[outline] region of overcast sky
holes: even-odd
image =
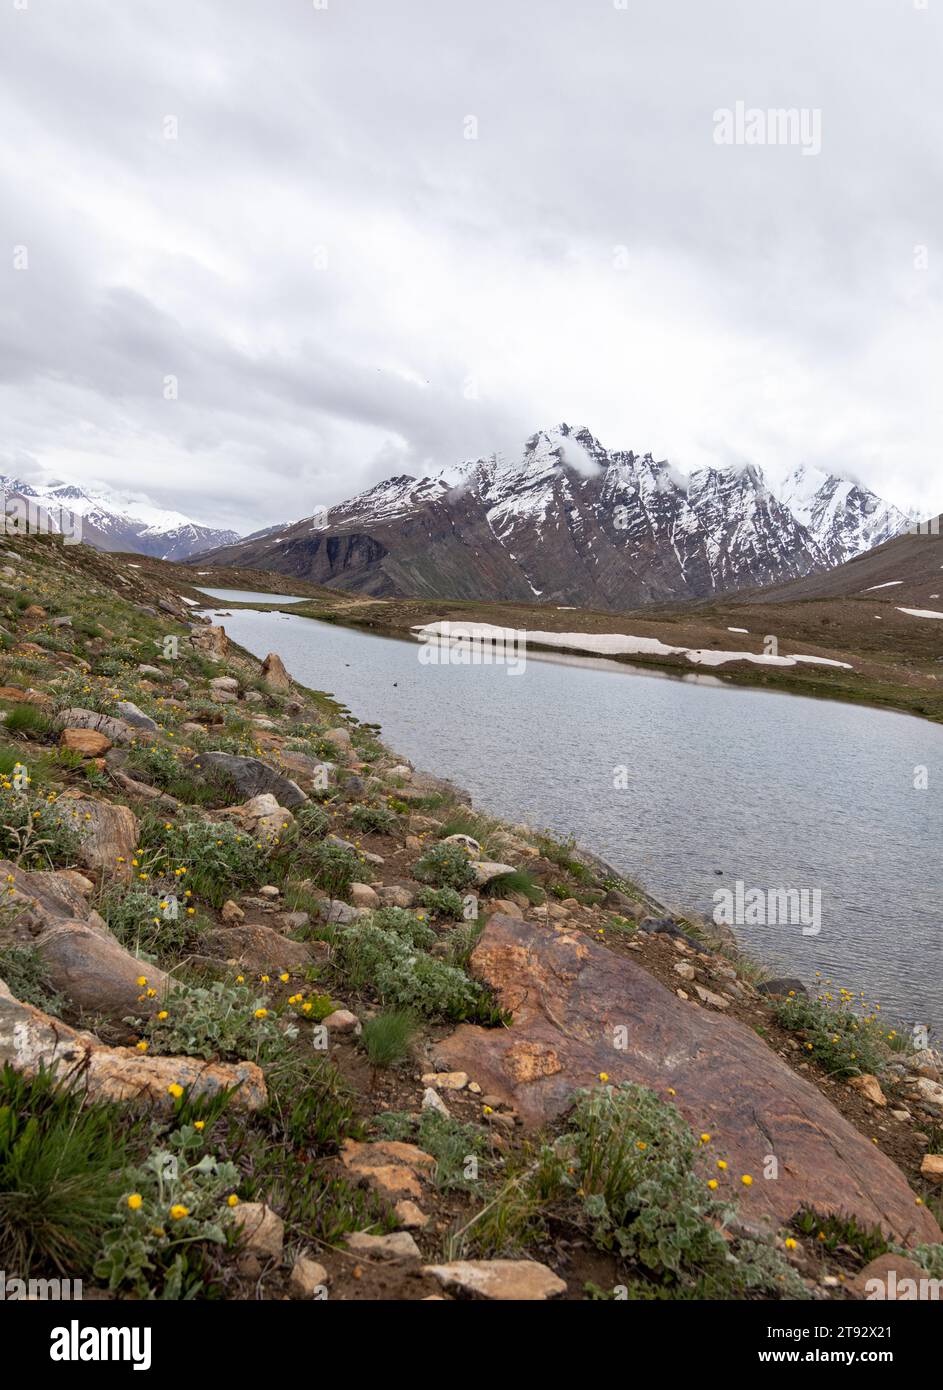
[[[705,463],[755,462],[775,478],[802,461],[853,473],[886,497],[926,512],[942,509],[943,265],[943,0],[797,0],[302,0],[0,0],[0,469],[33,480],[60,477],[132,490],[202,521],[247,530],[309,513],[392,473],[429,471],[496,450],[517,452],[528,433],[561,420],[588,425],[607,447],[650,451],[686,472]],[[717,144],[715,115],[745,107],[820,110],[821,152],[806,155],[801,145]]]

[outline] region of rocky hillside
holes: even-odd
[[[897,533],[907,518],[862,487],[836,477],[799,470],[788,482],[787,495],[776,496],[758,468],[705,468],[685,479],[666,462],[628,452],[607,450],[589,431],[564,425],[529,438],[519,459],[481,459],[429,478],[389,478],[359,496],[293,524],[271,529],[211,553],[211,563],[251,566],[371,596],[534,601],[618,610],[655,602],[713,595],[795,578],[832,566]]]
[[[30,537],[0,553],[0,866],[6,891],[0,921],[0,1268],[24,1278],[66,1271],[100,1295],[122,1298],[475,1299],[624,1298],[853,1299],[880,1270],[943,1277],[939,1195],[943,1172],[943,1072],[936,1052],[913,1052],[851,993],[811,995],[800,981],[765,981],[709,923],[675,919],[585,851],[477,812],[458,788],[420,774],[383,745],[375,728],[293,681],[275,653],[260,664],[190,613],[162,580],[86,549]]]

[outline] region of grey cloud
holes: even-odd
[[[850,469],[901,504],[943,506],[935,455],[941,420],[937,383],[941,314],[938,246],[943,108],[936,91],[941,15],[875,0],[727,0],[587,5],[584,0],[487,0],[461,8],[420,0],[330,0],[326,10],[299,3],[47,1],[0,13],[0,276],[0,465],[132,487],[202,520],[248,529],[310,512],[396,471],[424,471],[508,447],[561,418],[589,425],[607,445],[651,450],[683,467],[748,458],[777,475],[803,460]],[[749,105],[821,107],[823,146],[815,159],[794,148],[717,147],[712,112],[742,99]],[[13,245],[30,250],[29,271],[11,269]],[[179,377],[179,400],[162,399],[166,375]],[[929,245],[929,269],[914,269],[914,247]],[[178,139],[163,139],[164,116],[179,119]],[[463,139],[465,117],[478,119],[478,139]]]

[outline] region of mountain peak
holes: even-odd
[[[866,488],[799,466],[789,485],[794,504],[768,485],[762,468],[754,462],[708,466],[684,476],[667,460],[604,447],[588,428],[563,422],[530,434],[517,455],[494,454],[424,478],[396,475],[332,509],[315,535],[300,523],[278,530],[292,553],[259,537],[217,553],[216,560],[278,569],[283,565],[313,581],[381,595],[532,601],[534,596],[563,605],[627,608],[650,602],[705,596],[795,578],[836,564],[896,533],[905,518]],[[343,548],[324,544],[333,528],[347,537]]]

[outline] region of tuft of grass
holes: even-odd
[[[46,1071],[31,1080],[6,1065],[0,1073],[0,1267],[25,1276],[28,1270],[51,1266],[68,1277],[88,1272],[121,1189],[126,1143],[116,1122],[115,1107],[83,1103],[83,1093],[68,1088]]]
[[[513,892],[523,895],[533,906],[544,903],[546,895],[530,874],[523,871],[516,871],[498,876],[490,881],[483,890],[488,896],[504,898]]]
[[[53,720],[39,707],[29,703],[13,705],[2,724],[6,732],[12,734],[17,734],[29,739],[42,740],[49,737],[53,728]]]
[[[417,1032],[417,1020],[411,1010],[399,1009],[382,1012],[363,1024],[361,1042],[373,1067],[390,1067],[405,1060],[409,1054],[411,1044]]]

